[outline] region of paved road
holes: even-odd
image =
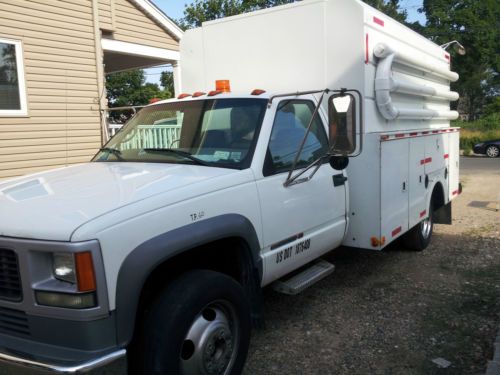
[[[461,174],[464,175],[482,173],[486,172],[500,175],[500,158],[490,158],[477,156],[475,157],[460,157],[460,166]]]

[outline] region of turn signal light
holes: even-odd
[[[80,253],[75,253],[75,261],[76,271],[78,290],[80,292],[88,292],[96,290],[96,284],[95,275],[91,252],[84,252]]]
[[[230,81],[228,80],[216,80],[216,91],[225,92],[229,92],[231,91],[230,86]]]

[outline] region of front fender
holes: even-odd
[[[136,315],[141,294],[144,285],[149,275],[162,263],[186,251],[224,238],[237,237],[245,240],[251,252],[251,258],[253,262],[253,268],[257,270],[259,275],[259,283],[262,278],[263,270],[262,260],[260,256],[260,244],[254,227],[248,219],[238,214],[226,214],[187,225],[154,237],[135,248],[126,258],[120,268],[118,276],[116,298],[117,340],[119,344],[125,346],[131,341],[134,331]]]

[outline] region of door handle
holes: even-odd
[[[334,187],[344,185],[347,180],[347,176],[346,178],[343,174],[336,174],[338,175],[333,175],[333,179]]]

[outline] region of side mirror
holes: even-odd
[[[357,105],[355,96],[350,93],[341,92],[330,97],[329,104],[329,140],[331,152],[336,155],[343,155],[345,156],[354,154],[357,148],[357,134],[359,134],[356,112]]]
[[[329,160],[329,163],[332,168],[339,171],[344,169],[348,167],[349,162],[349,158],[344,156],[331,156]]]

